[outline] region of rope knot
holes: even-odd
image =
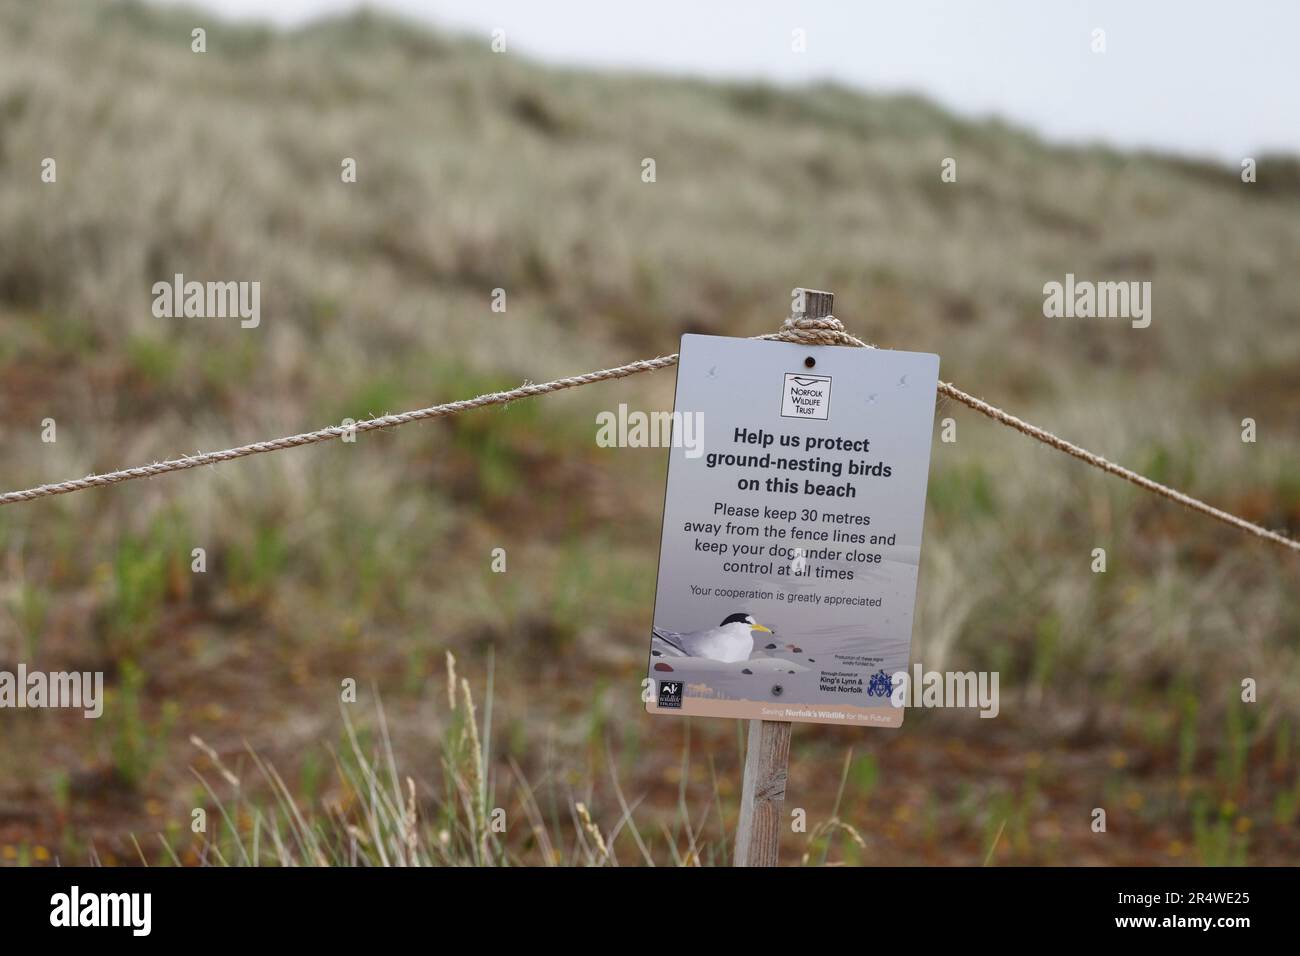
[[[846,331],[842,322],[833,316],[814,318],[803,316],[789,316],[785,320],[781,329],[774,337],[780,340],[810,345],[829,345],[854,346],[862,344]]]

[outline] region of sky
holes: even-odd
[[[1268,152],[1300,152],[1300,4],[1283,0],[1093,0],[807,0],[799,3],[770,0],[372,0],[368,6],[385,8],[445,29],[487,38],[493,29],[504,29],[508,50],[546,62],[603,69],[629,69],[794,84],[829,79],[870,92],[919,92],[965,117],[999,116],[1056,142],[1099,142],[1217,159],[1231,163]],[[198,0],[197,5],[226,17],[265,20],[289,26],[363,5],[356,0]],[[805,52],[792,50],[796,30],[804,30]],[[1097,30],[1104,31],[1104,52],[1094,52]],[[193,6],[196,0],[153,0]]]

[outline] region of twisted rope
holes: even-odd
[[[415,421],[436,418],[490,405],[494,405],[671,366],[677,363],[678,356],[674,354],[538,384],[527,384],[511,390],[485,394],[472,398],[357,422],[351,425],[332,426],[309,432],[151,464],[7,493],[0,496],[0,505],[32,500],[140,478],[149,478],[175,471],[185,470],[232,460],[248,456],[321,442],[342,437],[349,434],[389,428]]]
[[[542,383],[527,383],[517,388],[425,408],[240,446],[47,485],[0,495],[0,506],[223,462],[252,455],[336,439],[352,433],[385,429],[415,421],[437,418],[479,408],[670,367],[678,363],[677,353]],[[941,381],[937,391],[985,416],[1105,472],[1116,475],[1141,488],[1248,533],[1299,552],[1299,543],[1117,464]],[[817,318],[787,317],[780,331],[755,338],[811,345],[825,345],[875,348],[847,332],[841,321],[831,316]]]
[[[1006,412],[963,391],[952,384],[940,381],[938,385],[938,392],[1002,424],[1103,471],[1122,478],[1139,487],[1251,534],[1300,552],[1300,542],[1259,526],[1115,463]],[[804,319],[791,317],[786,320],[780,332],[763,338],[795,341],[811,345],[840,345],[875,348],[848,333],[837,318]]]

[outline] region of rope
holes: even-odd
[[[678,356],[674,354],[539,384],[526,384],[512,390],[481,395],[477,397],[357,422],[245,445],[220,451],[203,453],[98,475],[46,485],[0,495],[0,505],[32,500],[140,478],[149,478],[175,471],[180,471],[254,455],[331,440],[348,434],[389,428],[415,421],[441,417],[476,408],[494,405],[671,366],[677,363]]]
[[[332,440],[348,434],[395,427],[410,422],[442,417],[474,409],[670,367],[678,363],[677,353],[543,383],[528,383],[517,388],[425,408],[245,445],[220,451],[204,453],[133,468],[1,494],[0,506],[204,466],[262,453]],[[1110,461],[1037,426],[1032,425],[943,381],[937,391],[992,419],[1105,472],[1121,477],[1137,486],[1248,533],[1299,552],[1299,543]],[[804,344],[875,348],[847,332],[839,319],[829,316],[820,318],[788,317],[779,332],[755,338]]]
[[[1246,532],[1300,552],[1300,542],[1259,526],[1115,463],[1012,415],[961,390],[949,383],[940,381],[938,385],[939,392],[994,420],[1103,471],[1121,477],[1137,486]],[[839,319],[828,317],[820,319],[787,318],[781,331],[762,338],[801,342],[810,345],[844,345],[869,348],[874,347],[847,333]]]

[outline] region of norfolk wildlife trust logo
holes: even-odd
[[[659,681],[658,706],[667,709],[678,709],[682,708],[683,686],[680,681]]]
[[[1064,283],[1050,280],[1043,287],[1044,300],[1043,313],[1046,318],[1129,318],[1133,328],[1146,328],[1151,324],[1152,314],[1151,281],[1094,282],[1086,280],[1076,281],[1074,273],[1067,273]]]
[[[788,373],[784,376],[781,417],[826,420],[829,412],[831,381],[830,376],[820,376],[797,373]]]
[[[98,719],[103,713],[103,672],[54,672],[28,671],[25,664],[20,663],[16,673],[0,669],[0,709],[81,709],[86,719]]]
[[[160,318],[239,318],[242,328],[256,328],[260,323],[260,282],[234,281],[186,281],[183,274],[176,273],[172,282],[160,281],[153,284],[152,293],[154,297],[152,311],[154,316]]]

